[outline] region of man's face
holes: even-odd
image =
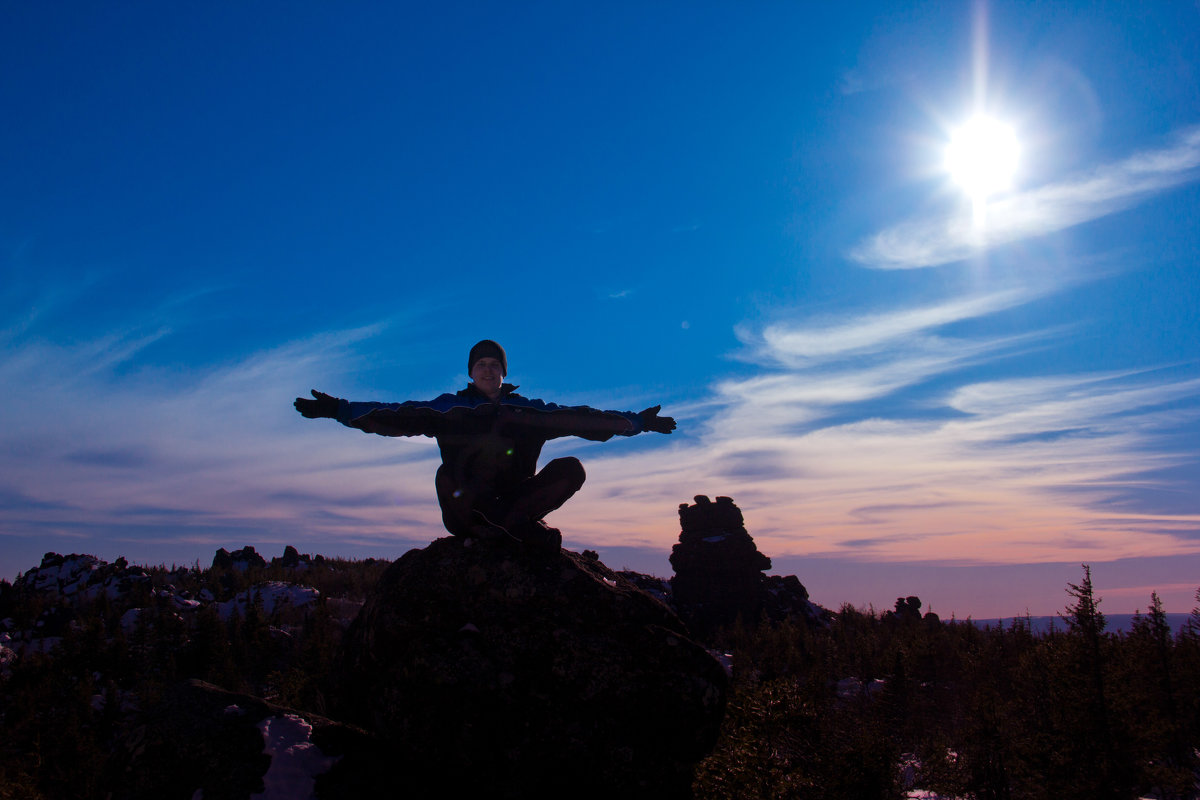
[[[499,394],[503,379],[503,369],[500,361],[492,357],[482,357],[475,362],[471,369],[470,376],[477,388],[490,398],[495,399]]]

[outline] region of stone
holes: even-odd
[[[508,543],[448,537],[406,554],[391,565],[345,637],[339,717],[361,725],[392,747],[394,767],[415,782],[429,781],[449,797],[476,791],[490,797],[568,796],[573,797],[632,796],[689,797],[693,768],[713,747],[725,708],[728,678],[720,663],[687,636],[686,628],[670,609],[595,559],[566,551],[544,555]]]

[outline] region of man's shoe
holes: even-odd
[[[562,538],[559,530],[551,527],[541,520],[532,520],[514,526],[511,535],[524,543],[528,548],[540,552],[557,554],[561,548]]]

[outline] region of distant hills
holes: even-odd
[[[968,621],[979,627],[1010,627],[1015,619],[1028,620],[1034,633],[1041,634],[1049,632],[1053,626],[1054,630],[1063,631],[1067,630],[1067,624],[1059,615],[1052,616],[1010,617],[986,619],[972,619]],[[1106,622],[1106,633],[1126,633],[1132,630],[1133,624],[1138,615],[1132,614],[1104,614]],[[1166,613],[1166,618],[1173,632],[1177,634],[1185,627],[1191,615],[1186,613]]]

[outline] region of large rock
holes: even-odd
[[[715,502],[699,494],[692,505],[685,503],[679,505],[681,534],[669,557],[676,574],[670,581],[670,601],[696,637],[705,641],[718,637],[720,629],[740,619],[751,626],[765,620],[776,622],[791,620],[819,626],[828,625],[830,612],[811,602],[807,591],[796,576],[764,576],[763,571],[771,567],[771,559],[760,552],[745,527],[742,512],[730,497],[717,497]]]
[[[706,636],[719,627],[733,622],[739,617],[754,625],[763,613],[766,598],[763,571],[771,567],[771,560],[759,551],[745,528],[741,511],[729,497],[717,497],[715,504],[707,496],[697,495],[694,505],[680,504],[681,535],[669,558],[675,572],[672,584],[676,606],[687,622],[698,635]]]
[[[673,611],[594,559],[567,552],[541,556],[504,543],[445,538],[406,554],[390,567],[347,634],[343,671],[346,714],[391,744],[395,768],[407,777],[439,786],[439,796],[462,796],[473,790],[494,797],[651,795],[658,797],[689,797],[692,770],[713,746],[724,711],[727,677],[719,662],[689,638]]]

